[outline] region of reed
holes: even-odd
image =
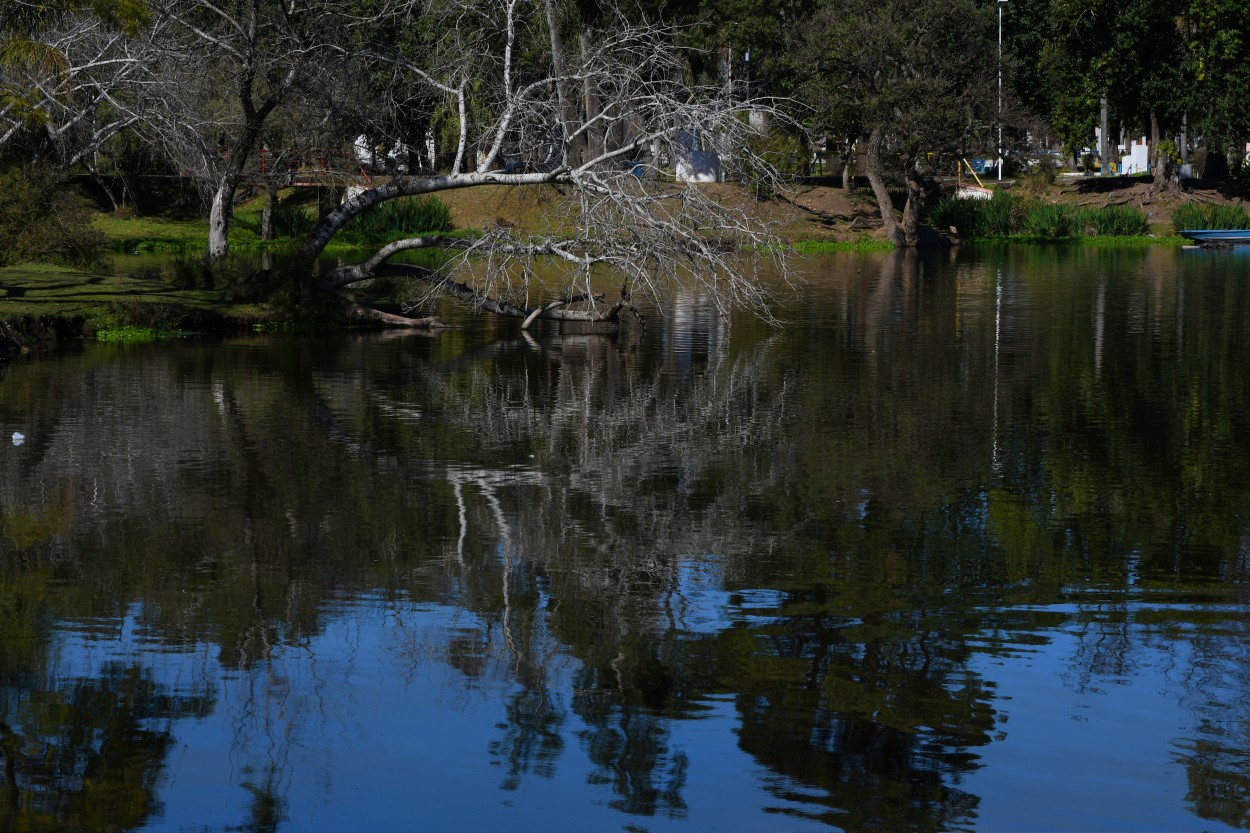
[[[1175,209],[1173,216],[1173,225],[1176,231],[1188,229],[1250,229],[1250,215],[1240,206],[1187,203]]]

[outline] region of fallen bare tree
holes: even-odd
[[[329,0],[290,5],[276,0],[153,0],[138,30],[111,33],[86,16],[71,21],[74,41],[99,49],[100,59],[85,51],[85,65],[114,67],[107,86],[97,83],[74,100],[29,83],[47,106],[64,110],[46,124],[92,124],[106,136],[130,128],[202,188],[209,212],[209,258],[226,257],[232,208],[240,190],[283,181],[265,167],[295,145],[327,147],[367,132],[420,124],[443,143],[438,174],[415,176],[398,171],[355,192],[321,219],[302,247],[298,276],[312,292],[338,294],[361,282],[396,274],[414,278],[409,310],[433,294],[448,295],[486,311],[519,318],[526,327],[541,319],[611,322],[643,295],[662,302],[678,287],[696,284],[724,311],[744,306],[767,318],[774,274],[787,274],[782,244],[745,195],[735,200],[712,183],[728,176],[772,193],[776,173],[754,150],[761,124],[779,120],[768,101],[746,101],[734,85],[702,86],[688,81],[689,63],[671,29],[605,10],[588,19],[549,0],[379,0],[350,8]],[[392,242],[359,264],[317,272],[318,255],[352,220],[391,199],[481,186],[553,188],[561,195],[543,230],[520,235],[498,223],[465,240],[428,235]],[[438,270],[394,262],[400,252],[434,247],[452,255]],[[381,324],[411,326],[435,323],[351,305],[350,313]],[[364,172],[353,160],[324,183],[336,189]]]
[[[405,275],[422,287],[408,298],[411,309],[435,294],[449,295],[483,310],[522,319],[525,327],[539,319],[612,322],[641,295],[662,301],[679,286],[697,283],[723,311],[741,306],[768,318],[774,274],[787,275],[783,248],[773,229],[757,217],[748,201],[719,200],[724,191],[673,177],[673,168],[697,175],[701,167],[723,166],[731,177],[756,181],[777,175],[752,149],[752,113],[770,109],[768,102],[742,102],[733,87],[699,87],[685,82],[686,64],[670,30],[612,15],[593,26],[583,21],[561,21],[550,4],[504,0],[441,8],[442,48],[420,64],[394,51],[366,51],[344,56],[394,77],[390,89],[432,91],[454,117],[457,141],[449,172],[436,176],[400,176],[351,196],[320,222],[303,247],[303,263],[310,264],[351,220],[388,200],[480,186],[547,186],[560,190],[562,210],[549,218],[545,232],[523,238],[499,224],[470,240],[425,235],[388,244],[362,263],[313,274],[308,284],[320,292],[335,292],[375,277]],[[392,258],[401,252],[435,247],[453,255],[438,269],[394,263]],[[374,321],[410,327],[414,319],[372,312]]]

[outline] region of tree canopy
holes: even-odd
[[[352,219],[398,197],[483,185],[543,184],[572,189],[578,209],[543,240],[521,240],[491,228],[473,245],[451,246],[502,259],[524,277],[534,256],[564,262],[580,275],[549,300],[595,298],[591,272],[623,270],[625,291],[664,291],[643,269],[701,275],[726,305],[764,306],[760,282],[716,254],[729,245],[774,252],[775,238],[747,212],[730,213],[707,190],[671,181],[676,168],[715,154],[722,174],[768,196],[780,170],[802,171],[817,147],[846,157],[848,175],[857,142],[889,236],[901,245],[916,245],[930,177],[967,154],[997,155],[1000,129],[1017,165],[1053,134],[1071,157],[1093,145],[1101,101],[1106,101],[1114,134],[1150,134],[1157,183],[1168,180],[1181,129],[1216,151],[1239,147],[1250,137],[1250,11],[1230,0],[1047,0],[1035,3],[982,0],[793,0],[773,5],[747,0],[634,0],[609,7],[561,0],[358,0],[354,3],[179,0],[19,0],[0,24],[0,153],[8,163],[50,162],[66,173],[122,161],[137,149],[199,183],[209,212],[209,253],[218,260],[227,254],[232,210],[241,193],[281,188],[301,166],[326,165],[327,150],[362,146],[389,166],[379,179],[356,177],[365,189],[322,214],[303,251],[311,259]],[[467,297],[532,313],[525,279],[470,286]],[[361,272],[311,276],[310,288],[336,287],[393,269],[386,257]],[[339,159],[339,174],[354,176],[363,165],[350,157]],[[446,240],[425,239],[390,250],[449,245]]]

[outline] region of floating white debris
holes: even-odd
[[[25,440],[25,436],[19,432],[14,432],[12,436],[12,442],[14,446],[19,446],[23,444]]]

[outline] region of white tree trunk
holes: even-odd
[[[209,225],[208,256],[214,260],[224,258],[228,252],[228,237],[230,216],[233,199],[233,189],[229,184],[228,180],[223,178],[219,183],[214,195],[210,211]]]

